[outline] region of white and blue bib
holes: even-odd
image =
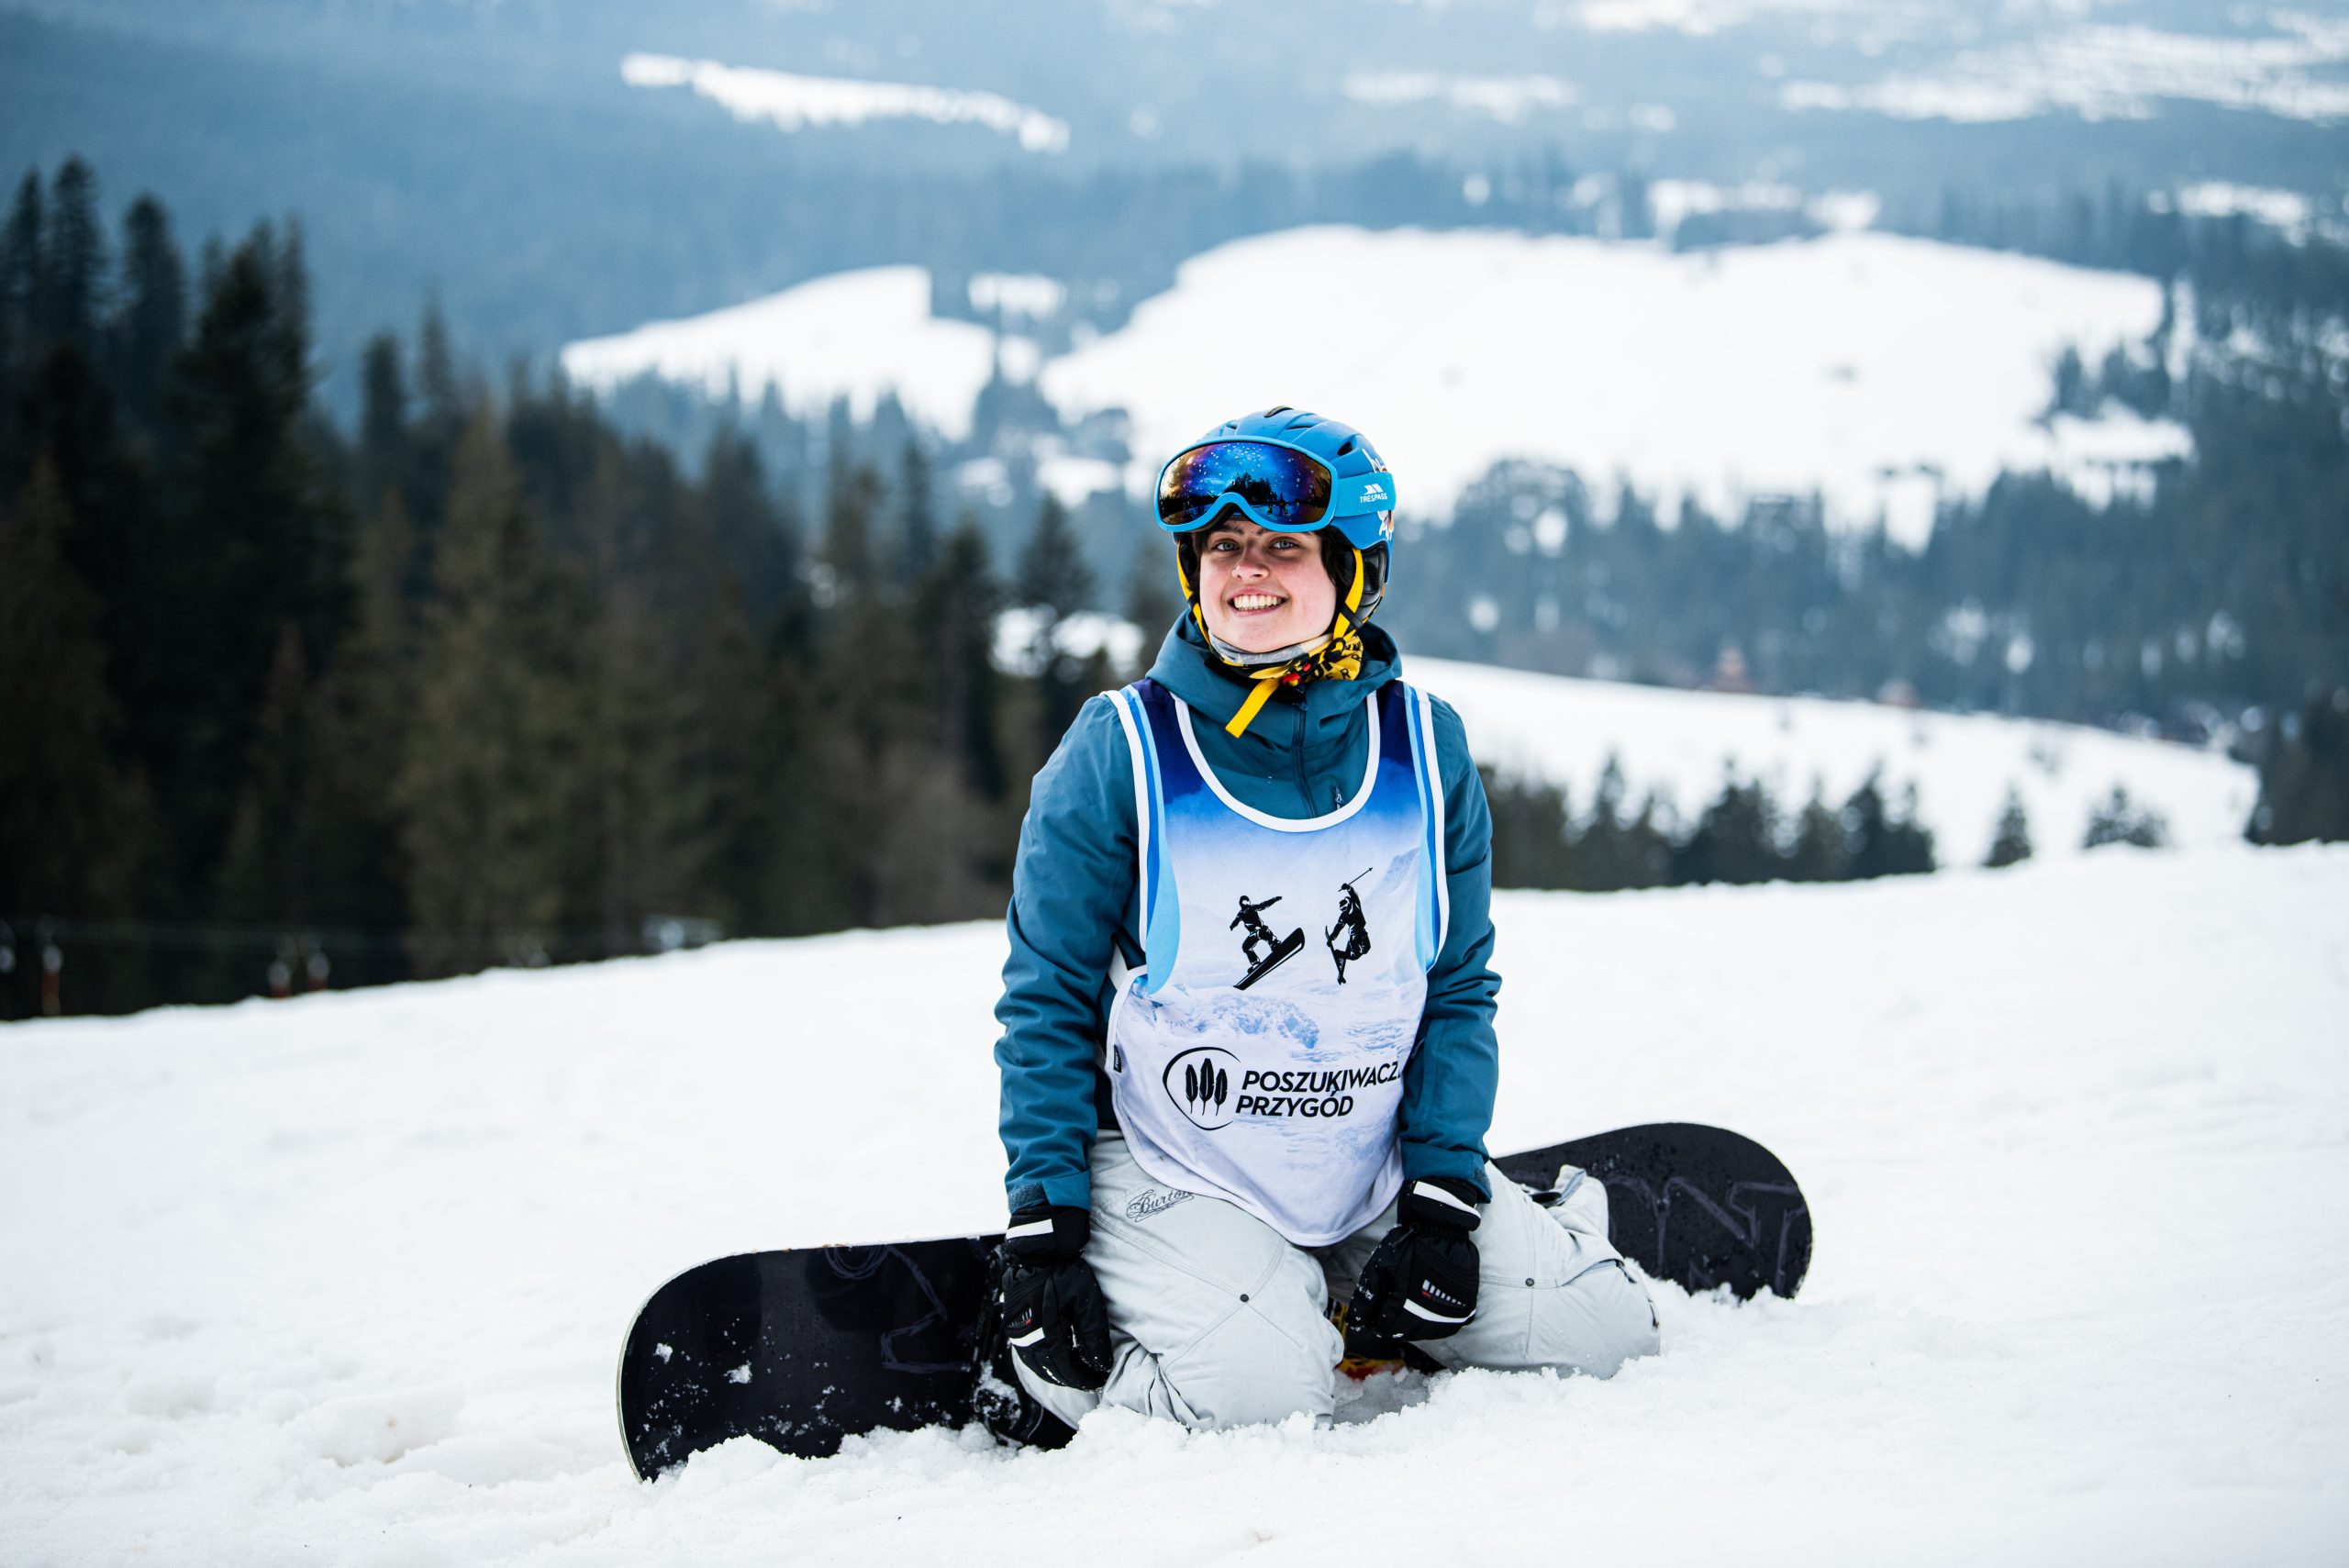
[[[1429,971],[1442,945],[1446,922],[1442,784],[1428,697],[1396,681],[1366,698],[1367,766],[1353,798],[1325,816],[1302,820],[1275,817],[1234,799],[1200,755],[1188,706],[1147,678],[1116,694],[1135,774],[1141,969],[1127,977],[1112,1006],[1107,1049],[1116,1111],[1137,1163],[1161,1184],[1232,1201],[1299,1246],[1327,1245],[1354,1232],[1383,1210],[1402,1184],[1397,1129],[1403,1074],[1419,1033]]]

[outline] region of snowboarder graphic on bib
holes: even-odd
[[[1359,895],[1352,881],[1341,884],[1337,924],[1325,929],[1325,940],[1335,964],[1337,984],[1345,984],[1345,968],[1348,962],[1365,957],[1370,950],[1370,939]]]
[[[1372,621],[1390,585],[1396,477],[1358,429],[1278,406],[1220,424],[1164,462],[1155,497],[1186,606],[1142,680],[1089,700],[1034,782],[1015,868],[997,1046],[1010,1223],[992,1276],[982,1409],[998,1433],[1065,1433],[1106,1404],[1205,1428],[1331,1416],[1341,1357],[1420,1353],[1437,1365],[1609,1373],[1658,1347],[1650,1302],[1609,1243],[1604,1207],[1544,1209],[1489,1163],[1485,1145],[1497,1079],[1488,811],[1460,721],[1448,706],[1403,681],[1399,650]],[[1336,921],[1321,928],[1335,972],[1285,962],[1307,939],[1274,928],[1267,889],[1339,888]]]
[[[1245,990],[1302,948],[1304,939],[1301,927],[1285,938],[1278,937],[1264,920],[1261,912],[1281,902],[1281,895],[1258,902],[1242,894],[1239,898],[1239,911],[1227,929],[1243,929],[1242,951],[1248,973],[1237,984],[1235,989]]]

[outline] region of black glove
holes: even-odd
[[[1480,1221],[1477,1206],[1486,1201],[1486,1194],[1462,1178],[1432,1177],[1408,1181],[1397,1203],[1397,1222],[1380,1242],[1364,1267],[1345,1316],[1345,1349],[1350,1357],[1389,1360],[1400,1355],[1403,1342],[1438,1340],[1457,1333],[1474,1317],[1478,1295],[1478,1251],[1471,1234]]]
[[[1080,1255],[1089,1237],[1089,1214],[1084,1208],[1035,1207],[1015,1213],[1002,1248],[1000,1317],[1009,1346],[1032,1373],[1052,1384],[1086,1391],[1103,1386],[1111,1365],[1107,1305],[1095,1275]]]

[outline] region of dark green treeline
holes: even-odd
[[[429,320],[412,343],[382,336],[366,350],[363,415],[347,436],[317,412],[300,232],[265,226],[185,265],[165,210],[142,197],[110,233],[88,170],[74,161],[17,190],[0,249],[0,1017],[41,1010],[43,956],[61,964],[50,1002],[73,1013],[629,952],[708,934],[782,934],[986,915],[1002,908],[1026,781],[1073,708],[1108,672],[1051,657],[1034,680],[999,674],[989,651],[1005,595],[968,520],[942,527],[918,443],[889,472],[836,458],[818,517],[795,516],[742,439],[720,435],[690,477],[660,448],[622,439],[584,398],[521,377],[493,397]],[[1035,548],[1074,553],[1048,518]]]

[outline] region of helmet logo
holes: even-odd
[[[1366,504],[1387,500],[1389,493],[1383,480],[1373,478],[1364,481],[1363,490],[1358,498],[1358,504]]]

